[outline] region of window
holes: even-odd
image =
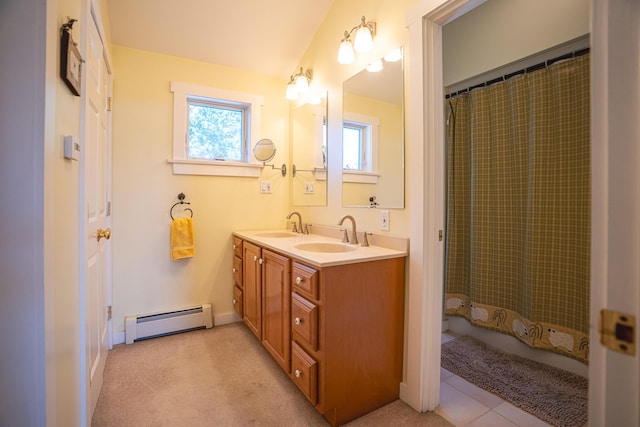
[[[343,169],[348,170],[365,170],[367,165],[366,156],[368,152],[368,144],[370,131],[369,127],[365,124],[347,121],[345,121],[343,127]]]
[[[381,121],[377,118],[345,112],[343,124],[343,182],[356,182],[373,183],[377,182],[377,157],[378,129]]]
[[[193,159],[247,161],[246,141],[247,137],[247,119],[250,113],[248,105],[223,101],[187,97],[188,130],[187,135],[187,158]]]
[[[173,159],[168,161],[173,164],[174,174],[216,175],[231,176],[248,176],[259,177],[261,164],[251,162],[250,153],[251,141],[260,139],[260,112],[263,101],[260,96],[176,82],[171,82],[171,90],[174,94],[174,114]]]

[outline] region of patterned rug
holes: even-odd
[[[499,396],[510,403],[553,425],[561,427],[576,427],[586,425],[588,412],[588,379],[569,372],[511,354],[504,353],[489,347],[481,342],[469,337],[460,337],[442,345],[442,367],[483,389]]]

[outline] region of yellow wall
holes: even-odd
[[[262,136],[273,140],[278,147],[273,163],[280,164],[288,160],[289,105],[284,96],[282,80],[223,67],[113,45],[114,79],[113,143],[113,261],[114,333],[124,331],[124,316],[160,311],[212,302],[214,317],[233,313],[231,232],[235,230],[285,227],[289,201],[289,175],[284,179],[278,169],[264,168],[261,179],[272,180],[273,194],[259,194],[259,178],[175,175],[166,160],[172,158],[173,145],[172,137],[173,95],[169,89],[171,80],[264,96],[262,112]],[[169,210],[180,192],[184,193],[194,213],[195,243],[195,258],[171,262],[169,248],[170,219]]]
[[[387,233],[379,229],[379,212],[368,208],[342,208],[342,144],[342,82],[364,69],[371,60],[379,58],[399,46],[405,46],[405,57],[410,54],[408,46],[408,34],[405,24],[405,12],[418,0],[336,0],[333,5],[299,64],[314,69],[314,83],[328,91],[328,169],[328,202],[326,207],[313,207],[299,208],[304,214],[304,219],[312,223],[335,225],[344,214],[351,214],[356,218],[358,229],[378,233]],[[358,23],[363,15],[369,20],[377,21],[377,34],[374,40],[374,50],[364,55],[357,55],[355,64],[341,65],[336,60],[339,43],[345,30],[349,30]],[[390,234],[409,236],[409,197],[405,197],[405,209],[390,209]],[[405,159],[411,155],[406,141]],[[410,88],[405,84],[405,100],[410,92]],[[406,171],[405,193],[408,186],[408,171]]]
[[[403,134],[403,121],[402,106],[370,98],[363,97],[348,93],[344,97],[344,112],[364,115],[380,120],[377,154],[378,155],[376,172],[380,174],[376,184],[360,183],[343,183],[343,206],[368,205],[369,197],[376,196],[377,200],[383,207],[392,206],[402,206],[404,194],[397,189],[403,188],[404,179],[403,142],[399,137]]]

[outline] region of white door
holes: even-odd
[[[109,318],[108,310],[109,300],[108,266],[109,256],[110,220],[107,204],[108,200],[109,166],[108,158],[109,150],[109,124],[107,108],[107,100],[110,81],[110,77],[104,57],[104,49],[101,38],[94,20],[90,19],[88,24],[85,65],[85,129],[83,177],[84,190],[82,194],[83,199],[84,229],[84,308],[83,315],[84,321],[86,397],[86,420],[89,425],[102,385],[103,375],[109,344],[108,332]]]

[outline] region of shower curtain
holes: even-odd
[[[474,325],[512,335],[532,347],[559,353],[587,363],[589,350],[590,200],[589,54],[587,54],[445,100],[448,110],[447,210],[445,314],[464,317]]]

